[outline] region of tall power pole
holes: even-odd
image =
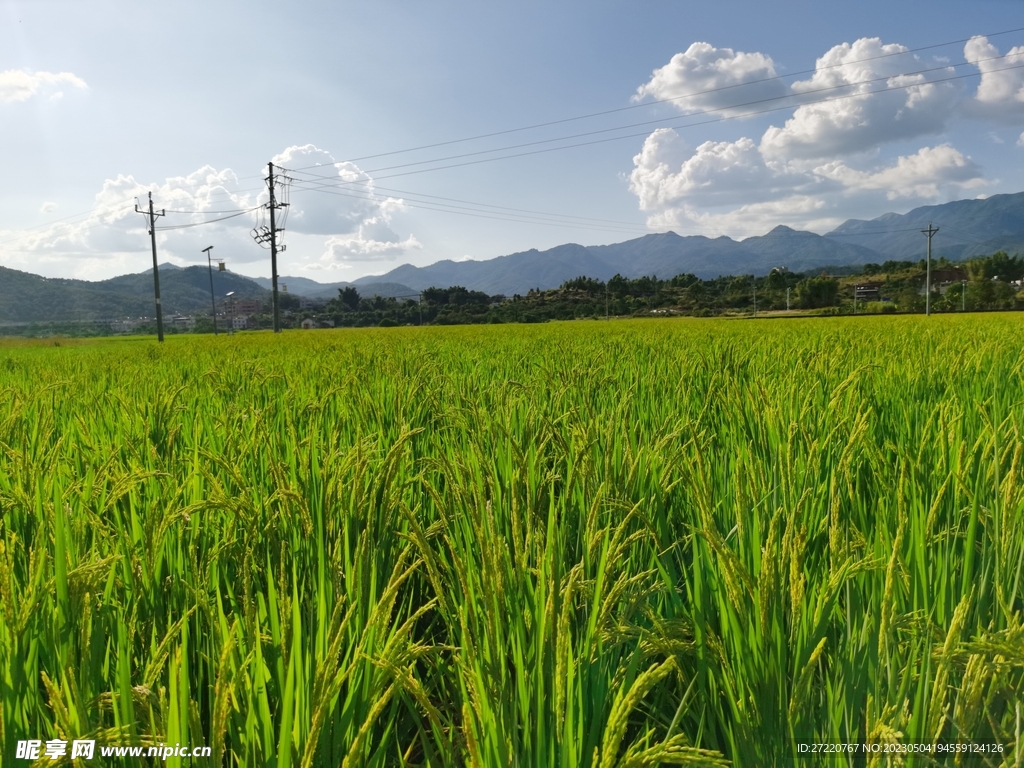
[[[270,220],[270,236],[272,271],[273,315],[273,328],[275,333],[281,333],[280,321],[278,286],[276,225],[275,220],[275,212],[277,205],[275,198],[274,166],[271,161],[268,165],[269,212]]]
[[[148,215],[148,226],[151,239],[155,296],[156,316],[157,321],[158,341],[163,343],[164,339],[161,301],[157,259],[157,251],[155,237],[155,221],[156,217],[165,215],[165,209],[161,210],[159,214],[155,213],[152,198],[152,194],[150,191],[149,196],[148,214],[136,204],[134,211]]]
[[[210,246],[202,250],[208,255],[208,262],[211,296],[213,326],[216,337],[218,334],[214,288],[212,274],[212,261],[211,252],[214,246]]]
[[[939,231],[939,228],[934,228],[930,222],[927,230],[920,231],[927,236],[927,250],[926,273],[926,316],[930,316],[930,296],[931,292],[930,285],[931,244],[933,235]]]
[[[269,211],[270,227],[260,224],[252,229],[252,235],[257,244],[264,248],[269,244],[271,252],[273,315],[274,333],[279,333],[281,329],[280,320],[280,309],[277,258],[278,252],[285,252],[286,246],[277,244],[277,234],[284,231],[284,227],[278,228],[276,214],[277,210],[288,207],[289,203],[278,201],[276,193],[276,185],[282,178],[287,182],[291,180],[286,177],[275,176],[275,169],[272,161],[268,166],[268,176],[266,180],[268,184],[269,200],[266,207]]]

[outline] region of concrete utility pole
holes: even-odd
[[[788,312],[790,309],[790,287],[787,287],[786,300],[786,308]]]
[[[212,274],[212,261],[211,252],[214,246],[210,246],[202,251],[207,254],[208,258],[209,275],[211,295],[211,299],[213,314],[213,324],[215,335],[216,337],[218,334],[214,288]]]
[[[229,305],[230,315],[230,322],[228,331],[228,335],[234,335],[234,318],[233,316],[234,300],[230,298],[234,295],[235,291],[231,291],[226,293],[226,297],[228,301]]]
[[[155,218],[159,216],[165,216],[165,209],[161,210],[159,214],[155,213],[152,198],[152,194],[150,191],[149,196],[148,214],[136,204],[134,211],[148,215],[148,226],[151,239],[153,266],[158,341],[163,343],[164,339],[161,301],[157,259],[157,251],[155,237]]]
[[[757,315],[756,292],[756,275],[753,279],[753,314],[755,318]]]
[[[927,247],[926,278],[926,316],[930,316],[930,278],[931,250],[932,238],[939,230],[939,228],[934,228],[930,222],[927,230],[921,230],[922,234],[926,234],[928,240]]]
[[[269,201],[266,207],[270,213],[270,226],[259,225],[252,230],[252,235],[257,244],[264,248],[269,241],[271,253],[273,316],[274,333],[279,333],[281,329],[277,258],[278,251],[285,252],[286,246],[277,244],[277,233],[285,231],[276,227],[276,209],[288,207],[288,202],[281,203],[276,200],[274,166],[272,162],[268,164],[268,176],[266,180],[268,184]],[[280,290],[285,290],[283,285]]]
[[[266,181],[266,185],[270,192],[270,202],[267,206],[270,210],[270,283],[273,288],[273,331],[276,335],[281,333],[281,303],[278,299],[278,228],[274,222],[273,213],[278,207],[278,201],[274,200],[273,193],[273,163],[267,163],[266,166],[269,171]]]

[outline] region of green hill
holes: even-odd
[[[47,278],[16,270],[0,267],[0,323],[25,323],[108,320],[130,317],[155,317],[154,287],[151,270],[141,273],[125,275],[102,281],[91,281]],[[182,269],[162,264],[160,271],[161,297],[165,316],[209,311],[210,306],[210,279],[207,267],[195,266]],[[219,303],[230,290],[240,298],[268,299],[270,294],[250,279],[228,271],[213,273],[214,291]]]

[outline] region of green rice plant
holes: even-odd
[[[1017,350],[1015,317],[813,318],[797,322],[680,320],[453,328],[371,329],[304,334],[110,341],[58,347],[20,343],[0,347],[0,745],[7,765],[19,739],[96,739],[99,744],[210,746],[213,765],[524,766],[782,765],[805,743],[998,743],[1004,751],[969,761],[962,755],[906,755],[903,765],[1019,765],[1024,671],[1023,357]],[[883,765],[877,755],[826,756],[812,764]]]

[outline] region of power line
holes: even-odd
[[[918,231],[918,227],[913,226],[906,229],[872,229],[856,232],[829,232],[822,237],[831,238],[856,238],[861,236],[861,234],[893,234],[897,232],[913,232]]]
[[[461,203],[479,208],[489,208],[498,210],[484,212],[513,216],[526,213],[526,218],[534,219],[540,217],[612,224],[620,224],[628,228],[640,228],[648,231],[646,225],[638,223],[579,216],[498,206],[490,204],[397,190],[391,190],[403,195],[402,202],[408,204],[408,199],[425,205],[438,206],[432,210],[446,209],[475,211],[475,208],[467,208],[461,205],[451,205],[450,203]],[[298,184],[312,184],[312,186],[299,186],[296,191],[308,191],[325,192],[339,188],[338,184],[315,184],[307,180],[297,179]],[[361,190],[348,187],[355,194],[333,193],[345,196],[377,202],[381,202],[371,189],[358,194]],[[418,198],[430,198],[425,201],[418,200]]]
[[[214,210],[177,210],[167,209],[165,213],[192,214],[205,214],[203,215],[226,213],[242,213],[254,210],[254,208],[244,209]]]
[[[641,105],[634,105],[553,121],[470,137],[384,153],[365,156],[352,160],[339,162],[351,162],[355,160],[366,159],[409,152],[415,150],[447,145],[488,137],[524,131],[530,129],[580,120],[591,117],[620,112],[662,102],[648,102]],[[597,131],[571,135],[557,138],[482,151],[478,153],[468,153],[447,158],[438,158],[418,163],[374,169],[364,173],[376,173],[382,170],[388,170],[420,164],[443,162],[447,159],[453,159],[478,154],[490,153],[557,141],[564,141],[573,138],[619,130],[623,130],[641,125],[659,123],[665,120],[656,120]],[[789,74],[784,77],[815,72],[824,69],[838,67],[860,62],[908,54],[960,43],[973,39],[973,37],[925,46],[916,48],[843,63]],[[770,110],[761,110],[740,115],[720,117],[712,121],[704,121],[672,126],[668,126],[676,130],[690,127],[694,127],[724,120],[748,117],[798,106],[820,103],[836,100],[840,98],[854,98],[869,94],[853,94],[848,96],[804,102],[798,105],[788,105]],[[88,216],[104,210],[112,211],[130,202],[131,198],[126,198],[124,201],[110,204],[54,221],[28,228],[28,230],[34,230],[46,227],[50,227],[82,216]],[[660,101],[669,102],[698,95],[703,95],[736,87],[740,85],[749,85],[775,79],[779,79],[783,76],[776,77],[708,90]],[[1012,54],[1006,54],[999,57],[992,57],[974,62],[967,62],[908,73],[901,75],[921,74],[932,71],[947,69],[954,66],[964,66],[968,64],[976,64],[982,61],[1005,59]],[[759,102],[747,102],[747,103],[692,113],[693,115],[708,114],[739,108]],[[816,92],[865,84],[887,79],[893,76],[840,85],[827,89],[818,89]],[[929,81],[931,83],[944,82],[984,74],[980,72]],[[993,37],[1022,31],[1024,28],[1015,28],[985,35],[985,37]],[[0,241],[0,246],[16,242],[32,236],[28,234],[22,234],[14,238]],[[797,99],[806,94],[788,94],[772,99],[760,100],[760,102],[785,99]],[[871,93],[880,93],[904,89],[924,84],[920,83],[903,86],[897,86]],[[259,188],[245,188],[231,192],[226,190],[222,193],[230,197],[241,192],[254,191]],[[192,189],[208,185],[208,182],[204,181],[193,184],[180,186],[179,189]],[[425,170],[443,170],[448,168],[459,167],[477,163],[459,163]],[[493,158],[489,160],[510,159],[540,152],[531,152]],[[604,142],[585,142],[554,148],[555,149],[565,149]],[[628,138],[634,138],[644,134],[629,134],[605,140],[610,141]],[[311,168],[324,168],[321,164],[290,169],[296,171],[301,171]],[[1016,66],[1012,66],[993,71],[998,72],[1021,68]],[[235,181],[240,181],[259,176],[236,177]],[[398,176],[411,174],[391,174],[383,178],[392,178]],[[178,213],[193,213],[190,211],[168,211]],[[102,221],[89,227],[100,226]],[[162,226],[161,231],[171,228]],[[196,211],[195,213],[208,213]],[[329,178],[318,176],[318,178]]]
[[[584,228],[603,231],[631,234],[645,234],[651,231],[643,225],[637,224],[634,229],[627,229],[623,227],[618,227],[586,225],[576,222],[559,221],[541,218],[537,216],[527,217],[510,214],[502,214],[498,212],[482,212],[469,209],[463,209],[459,206],[445,206],[441,204],[414,203],[406,203],[409,207],[421,210],[426,210],[506,222],[538,224],[542,225],[577,229]],[[377,198],[331,189],[303,187],[295,191],[310,191],[377,202]]]
[[[758,83],[781,79],[861,62],[898,56],[965,42],[978,36],[884,54],[834,65],[824,66],[780,76],[775,76],[693,93],[677,97],[638,104],[542,123],[443,142],[373,155],[369,155],[353,159],[358,160],[397,154],[518,132],[610,114],[653,105],[659,103],[674,102],[679,100]],[[735,115],[719,116],[712,120],[687,123],[667,127],[678,130],[733,119],[743,118],[796,107],[907,89],[924,85],[944,82],[1021,68],[1024,64],[994,70],[989,73],[976,72],[932,80],[925,83],[916,83],[888,88],[868,94],[853,94],[808,101],[803,99],[807,93],[816,93],[868,84],[890,79],[893,75],[818,89],[798,94],[786,94],[782,96],[696,112],[691,115],[711,114],[767,102],[789,99],[800,100],[801,104],[792,104]],[[363,172],[367,174],[388,170],[396,170],[417,165],[445,162],[447,160],[505,151],[559,141],[566,141],[577,138],[627,129],[666,121],[654,120],[622,126],[515,145],[417,162],[385,167]],[[436,170],[440,170],[537,154],[642,136],[647,132],[622,135],[599,140],[571,144],[461,163],[457,163],[384,176],[378,179],[384,179]],[[114,203],[92,209],[88,211],[29,228],[31,230],[62,225],[73,226],[71,220],[83,216],[90,216],[102,212],[115,212],[120,206],[129,203],[130,198],[121,203]],[[900,76],[907,76],[969,65],[976,65],[981,62],[1009,58],[1011,53],[1006,55],[915,71]],[[229,219],[256,210],[258,207],[247,209],[231,209],[239,211],[233,215],[208,221],[156,228],[161,231],[199,226]],[[0,241],[0,246],[30,238],[32,234],[21,234],[15,238]],[[231,197],[242,192],[255,191],[256,187],[232,191],[224,190],[218,193]],[[994,37],[1022,31],[1024,27],[987,34],[985,37]],[[178,189],[191,189],[210,185],[207,181],[182,186]],[[226,213],[230,211],[178,211],[172,210],[167,213]],[[555,214],[525,211],[521,209],[506,209],[512,211],[553,217]],[[322,164],[297,168],[291,170],[304,171],[309,168],[324,168]],[[314,178],[335,181],[335,186],[340,186],[338,181],[314,174],[307,174]],[[90,229],[106,224],[98,221],[85,229]],[[234,181],[239,181],[258,176],[235,177]],[[365,183],[340,180],[340,184]],[[585,221],[586,217],[568,217]],[[502,206],[487,206],[501,210]],[[475,205],[488,205],[479,203],[469,203]],[[1015,59],[1021,54],[1012,54]],[[468,202],[451,199],[454,202]],[[834,236],[849,236],[845,234]]]
[[[138,198],[134,195],[112,203],[108,203],[65,217],[23,229],[15,237],[0,241],[0,245],[6,245],[19,242],[32,237],[35,230],[50,228],[69,227],[87,220],[91,216],[117,212],[118,210],[131,211],[130,204]],[[224,194],[230,195],[258,190],[263,187],[242,188],[233,192],[225,190]],[[166,213],[219,213],[222,211],[185,211],[167,210]],[[195,184],[176,187],[176,189],[190,189],[203,186],[204,182]],[[106,225],[109,223],[100,221],[83,228],[87,230]],[[243,209],[233,209],[227,212],[239,211]],[[73,219],[82,219],[78,222],[70,221]],[[170,228],[160,227],[158,231]]]
[[[233,214],[206,221],[179,225],[174,225],[162,227],[157,227],[157,231],[165,231],[174,230],[197,227],[220,222],[238,217],[257,210],[263,206],[256,206]]]
[[[374,192],[381,190],[402,195],[402,203],[419,198],[428,198],[427,204],[440,207],[431,207],[426,209],[447,212],[460,209],[481,213],[492,213],[488,211],[482,212],[460,206],[451,206],[442,201],[435,204],[434,200],[462,203],[469,206],[498,209],[497,213],[508,211],[509,221],[521,220],[527,223],[539,216],[562,220],[563,223],[585,228],[588,222],[623,224],[620,228],[598,227],[594,229],[629,232],[631,227],[649,234],[650,229],[644,224],[579,216],[500,206],[474,201],[443,197],[374,185],[372,181],[358,182],[374,187],[363,194],[346,194],[342,192],[330,192],[338,195],[376,202],[381,202]],[[821,237],[854,237],[862,235],[884,234],[917,231],[917,227],[896,229],[875,229],[846,233],[829,232]],[[314,185],[298,187],[298,191],[309,191],[326,192],[337,189],[348,182],[341,180],[336,184],[315,184],[309,180],[297,179],[297,183]],[[755,236],[762,238],[787,236],[783,234],[775,235],[769,232]],[[529,216],[514,218],[515,213],[533,214]],[[421,208],[426,206],[409,204],[409,207]],[[696,233],[703,234],[702,230],[690,230]],[[673,226],[673,230],[688,231]],[[745,230],[753,233],[759,230]],[[359,191],[349,187],[354,192]]]
[[[719,115],[712,120],[666,126],[675,130],[764,114],[776,111],[847,99],[858,98],[973,77],[1024,68],[1024,64],[1013,65],[986,73],[974,72],[930,80],[926,82],[895,85],[866,93],[847,94],[819,99],[805,100],[807,94],[825,92],[888,81],[898,77],[905,77],[950,69],[954,66],[965,66],[965,64],[949,65],[848,83],[816,89],[797,94],[788,94],[694,112],[689,116]],[[513,145],[370,169],[361,171],[366,175],[464,158],[496,153],[618,131],[667,122],[671,117],[522,143]],[[492,158],[385,176],[376,178],[390,178],[433,170],[439,170],[504,159],[515,158],[557,150],[591,145],[648,135],[646,131],[608,138]],[[737,115],[720,115],[723,112],[783,100],[800,100],[799,104],[787,104]],[[325,179],[332,178],[309,173],[307,168],[290,168],[289,172],[305,172],[311,176]],[[1008,54],[986,60],[1007,59]],[[1012,54],[1016,59],[1023,54]]]
[[[978,76],[982,73],[970,73],[932,80],[927,83],[916,83],[893,86],[866,94],[850,94],[807,101],[799,105],[788,104],[736,115],[718,116],[709,120],[666,126],[671,129],[678,130],[764,114],[800,106],[805,106],[904,90],[921,86]],[[431,171],[447,169],[516,158],[566,149],[593,145],[648,135],[646,131],[641,133],[626,134],[619,136],[512,154],[499,157],[482,159],[376,177],[374,180],[378,180],[418,174]],[[339,184],[366,183],[361,181],[348,181],[334,177],[327,177],[309,173],[303,169],[291,168],[289,172],[301,171],[314,178],[332,181]],[[522,146],[546,142],[534,142],[529,144],[518,145],[468,154],[481,154],[507,150]],[[707,110],[701,114],[709,114],[734,109],[741,105]],[[1024,64],[1001,68],[992,72],[1002,72],[1024,68]],[[439,158],[431,161],[389,167],[396,168],[442,161],[449,158]],[[365,170],[365,174],[377,173],[388,168]],[[873,80],[860,83],[852,83],[834,88],[846,87],[877,81]],[[793,98],[792,95],[761,101],[770,101],[785,98]],[[571,136],[547,141],[568,140]],[[630,126],[625,126],[613,130],[620,130]]]
[[[1024,31],[1023,27],[924,46],[916,48],[848,61],[839,64],[822,66],[790,73],[694,92],[676,97],[662,99],[565,118],[451,140],[386,152],[361,156],[339,161],[339,163],[353,162],[429,149],[547,127],[653,106],[664,103],[672,103],[685,99],[714,93],[745,86],[769,82],[849,65],[914,53],[968,42],[978,36],[990,38]],[[300,170],[322,166],[318,164],[291,169]]]
[[[583,229],[629,234],[654,234],[646,225],[637,224],[631,229],[629,224],[624,222],[622,227],[594,226],[586,222],[600,220],[556,214],[537,212],[535,216],[517,216],[513,213],[480,211],[460,206],[450,206],[443,203],[415,203],[405,203],[412,208],[442,212],[514,223],[541,224],[566,228]],[[360,194],[351,194],[321,185],[317,187],[300,187],[296,191],[311,191],[369,201],[380,202],[372,193]],[[837,237],[854,236],[862,234],[887,234],[918,230],[915,228],[906,229],[874,230],[862,233],[827,233],[818,237]],[[785,233],[775,234],[770,232],[753,236],[762,239],[781,239],[789,236]],[[470,201],[459,201],[471,205],[504,208]],[[706,236],[698,230],[691,230],[695,235]],[[688,231],[679,227],[673,227],[672,231]],[[578,218],[586,219],[582,222],[570,220]],[[504,209],[512,211],[521,211],[524,209]],[[538,218],[541,216],[549,217],[548,219]]]
[[[544,215],[557,215],[566,218],[585,221],[619,223],[630,225],[635,223],[600,218],[577,216],[569,214],[552,214],[545,212],[477,202],[407,191],[374,185],[374,190],[382,190],[386,192],[394,192],[401,195],[409,195],[480,206],[515,212]]]

